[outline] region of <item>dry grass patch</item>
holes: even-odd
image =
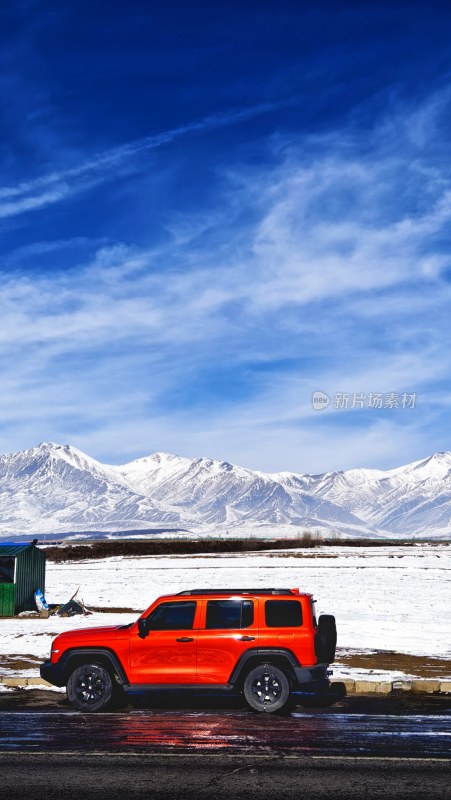
[[[336,664],[349,667],[366,669],[378,671],[384,670],[389,671],[397,671],[420,678],[451,678],[451,660],[443,658],[420,656],[389,651],[371,651],[365,652],[337,651]]]
[[[26,670],[33,669],[42,662],[42,660],[30,654],[20,655],[4,655],[0,656],[0,668],[12,671]]]

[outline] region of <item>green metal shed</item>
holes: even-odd
[[[45,593],[45,553],[36,547],[35,543],[6,543],[0,545],[0,616],[12,616],[26,610],[36,610],[34,595],[36,590],[40,589]]]

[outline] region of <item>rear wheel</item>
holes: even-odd
[[[79,711],[90,712],[98,711],[105,708],[111,700],[113,693],[113,681],[111,675],[104,667],[99,664],[83,664],[76,668],[71,674],[67,683],[67,696],[72,706]]]
[[[273,713],[282,709],[288,704],[290,697],[290,685],[288,677],[281,669],[270,664],[264,664],[256,667],[249,672],[244,682],[244,695],[247,702],[253,709],[260,712]]]

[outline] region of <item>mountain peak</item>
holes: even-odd
[[[63,445],[52,441],[43,441],[34,447],[16,454],[12,454],[13,457],[19,457],[26,460],[37,461],[62,462],[76,469],[80,469],[89,472],[111,472],[111,468],[99,462],[74,446],[67,444]]]
[[[163,451],[156,451],[149,455],[140,457],[129,462],[123,465],[124,468],[134,465],[151,465],[163,465],[170,462],[176,462],[191,461],[191,460],[178,455]]]
[[[435,477],[439,478],[449,473],[451,469],[451,452],[447,451],[441,451],[443,452],[438,452],[418,464],[417,469],[425,470],[429,473],[431,478]]]
[[[446,461],[446,462],[451,464],[451,451],[439,451],[432,455],[432,456],[427,460],[432,461],[432,460],[442,462]]]
[[[425,458],[390,470],[385,473],[386,476],[398,476],[407,475],[414,476],[419,479],[432,478],[440,478],[446,476],[451,470],[451,451],[439,451]]]
[[[53,441],[43,441],[34,447],[30,449],[33,450],[42,450],[46,451],[51,450],[57,450],[59,449],[63,446]]]
[[[312,475],[281,472],[272,474],[252,470],[210,458],[190,458],[160,451],[120,466],[102,464],[71,445],[44,441],[30,449],[0,457],[0,535],[14,531],[26,532],[130,530],[162,527],[212,533],[264,531],[272,536],[314,529],[326,534],[353,536],[421,536],[448,537],[451,533],[451,451],[437,452],[425,459],[388,471],[361,469]]]
[[[61,451],[67,453],[81,453],[81,451],[74,447],[68,444],[63,445],[52,441],[42,441],[36,446],[25,452],[34,452],[38,451],[43,452],[57,452]]]

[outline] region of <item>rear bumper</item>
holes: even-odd
[[[328,664],[323,664],[312,667],[294,667],[296,682],[293,687],[292,694],[298,697],[315,698],[315,697],[328,698],[334,702],[343,699],[346,695],[346,689],[343,683],[331,683],[329,679],[330,672]]]
[[[313,683],[309,684],[303,684],[303,689],[295,689],[291,692],[293,696],[299,698],[302,704],[302,698],[316,700],[321,699],[328,702],[323,705],[331,705],[345,698],[347,693],[345,685],[341,682],[336,683],[330,683],[326,686],[323,685],[319,686]]]
[[[318,664],[311,667],[294,667],[293,669],[297,683],[301,689],[306,684],[315,683],[320,684],[324,682],[328,685],[329,683],[329,675],[330,673],[328,664]]]

